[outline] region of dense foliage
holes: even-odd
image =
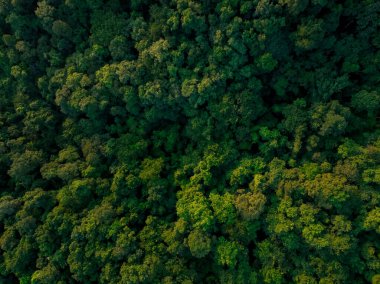
[[[380,2],[376,0],[160,0],[103,1],[99,0],[0,0],[0,228],[0,283],[297,283],[301,284],[380,283],[380,136],[379,121],[380,97]]]

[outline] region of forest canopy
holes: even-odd
[[[42,284],[59,283],[147,283],[296,284],[380,283],[380,2],[376,0],[159,0],[0,0],[0,283]]]

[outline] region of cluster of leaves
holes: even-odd
[[[380,133],[378,117],[380,106],[380,3],[375,0],[352,1],[302,0],[163,0],[159,1],[141,0],[0,0],[0,198],[0,283],[309,283],[380,283]]]

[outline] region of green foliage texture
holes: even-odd
[[[103,0],[0,0],[0,283],[46,284],[83,283],[142,283],[301,284],[380,283],[380,2],[376,0]]]

